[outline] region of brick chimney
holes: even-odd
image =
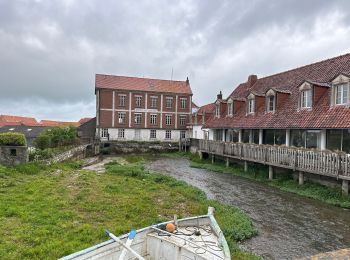
[[[189,80],[187,76],[186,80],[186,84],[189,85]]]
[[[218,101],[219,100],[222,100],[222,91],[220,91],[220,92],[217,96]]]
[[[249,75],[247,83],[248,85],[248,87],[252,87],[257,81],[258,80],[257,75]]]

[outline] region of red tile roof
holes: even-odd
[[[67,122],[61,121],[45,120],[41,120],[40,123],[43,126],[49,127],[64,126],[73,126],[77,127],[81,124],[78,122]]]
[[[211,103],[200,107],[198,111],[197,112],[198,114],[209,113],[213,113],[213,112],[215,109],[215,104],[213,103]]]
[[[156,92],[171,93],[188,94],[192,94],[192,91],[189,82],[185,81],[164,80],[156,79],[143,78],[120,76],[108,75],[96,74],[95,83],[95,89],[115,89],[126,90],[143,91]]]
[[[40,125],[36,120],[35,118],[29,117],[18,116],[6,115],[0,115],[0,126],[20,125],[31,126],[36,126]]]
[[[82,118],[78,121],[79,125],[81,125],[91,120],[92,119],[94,118]]]
[[[254,115],[246,115],[246,104],[232,117],[211,118],[205,125],[205,127],[214,128],[284,128],[350,128],[350,108],[343,106],[330,107],[331,92],[329,87],[332,80],[337,76],[341,74],[350,74],[350,53],[340,56],[315,63],[259,79],[250,89],[246,83],[241,84],[229,95],[235,100],[245,100],[249,93],[265,94],[269,89],[273,88],[283,93],[290,93],[281,106],[277,108],[274,113],[265,113],[265,107],[257,111]],[[312,110],[298,110],[299,86],[305,81],[313,82],[313,84],[328,89],[313,105]]]

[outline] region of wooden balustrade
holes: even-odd
[[[199,151],[222,156],[248,161],[270,165],[278,167],[290,169],[298,171],[308,172],[316,174],[330,176],[346,180],[350,180],[350,155],[340,152],[324,151],[309,149],[281,146],[259,145],[255,144],[239,143],[235,143],[215,141],[205,140],[199,140],[198,145],[198,149]]]

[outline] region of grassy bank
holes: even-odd
[[[178,157],[186,157],[191,159],[191,167],[205,169],[220,173],[224,173],[239,176],[261,182],[280,189],[286,191],[298,194],[306,197],[311,198],[336,206],[346,208],[350,208],[350,196],[343,196],[340,188],[327,187],[319,184],[309,182],[305,182],[304,185],[300,185],[294,180],[290,174],[278,174],[273,181],[268,180],[268,171],[267,167],[261,166],[249,166],[247,172],[244,172],[243,167],[236,164],[226,168],[225,162],[215,162],[213,165],[210,160],[200,160],[199,157],[191,154],[179,153],[175,153],[167,156]]]
[[[236,259],[255,259],[256,257],[240,251],[236,242],[253,236],[257,233],[250,220],[240,210],[220,204],[214,201],[209,201],[201,191],[169,177],[147,172],[143,169],[143,157],[126,157],[126,163],[110,163],[105,174],[79,170],[78,163],[70,163],[47,166],[36,164],[29,164],[14,168],[0,167],[0,259],[55,259],[93,245],[108,239],[104,232],[106,228],[118,235],[126,233],[132,229],[136,229],[170,219],[176,214],[182,217],[205,214],[209,205],[214,206],[216,210],[216,218],[224,233],[231,249],[232,255]]]

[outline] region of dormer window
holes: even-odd
[[[230,99],[229,98],[227,105],[227,114],[230,116],[234,115],[233,114],[233,101]]]
[[[340,84],[335,86],[335,104],[338,105],[343,105],[348,103],[349,88],[348,84]]]
[[[254,94],[250,94],[248,97],[248,114],[252,114],[255,113],[255,98]]]
[[[302,92],[301,90],[300,100],[301,98],[300,102],[301,108],[311,108],[312,104],[312,91],[310,90],[303,90]]]
[[[220,117],[220,105],[218,104],[217,103],[215,111],[215,115],[216,117]]]
[[[275,111],[275,107],[276,99],[275,91],[273,91],[272,89],[270,90],[266,93],[266,111],[269,112],[273,112]]]

